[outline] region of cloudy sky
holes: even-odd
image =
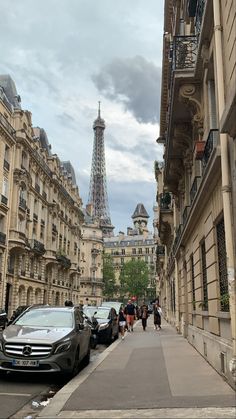
[[[84,205],[88,200],[93,141],[93,121],[97,118],[98,101],[101,100],[101,115],[106,121],[105,143],[107,183],[110,214],[116,233],[132,225],[131,217],[138,203],[142,202],[150,216],[148,229],[152,230],[153,206],[155,202],[156,188],[153,166],[155,160],[162,160],[163,150],[155,141],[159,134],[159,119],[161,75],[163,19],[164,0],[11,0],[1,2],[0,25],[0,74],[10,74],[15,82],[22,101],[22,108],[32,112],[33,125],[45,128],[53,152],[62,160],[70,160],[76,172],[77,182]]]

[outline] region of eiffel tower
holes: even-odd
[[[88,203],[88,207],[90,207],[90,213],[93,218],[99,219],[101,228],[103,233],[103,237],[110,237],[114,235],[113,232],[114,227],[111,223],[108,201],[106,178],[105,155],[104,143],[104,139],[105,121],[101,118],[100,103],[99,101],[98,114],[98,118],[93,122],[94,138],[93,149],[92,162],[89,193]]]

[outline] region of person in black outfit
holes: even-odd
[[[125,328],[126,324],[126,316],[124,311],[124,307],[122,306],[121,306],[119,311],[118,318],[119,329],[121,334],[122,339],[124,339]]]
[[[148,306],[146,305],[144,301],[143,302],[143,303],[140,309],[141,314],[141,318],[142,322],[143,331],[145,331],[147,326],[148,310]]]

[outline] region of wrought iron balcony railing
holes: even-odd
[[[2,195],[1,196],[1,203],[2,203],[7,206],[8,202],[8,198],[6,196]]]
[[[26,205],[26,200],[20,196],[19,199],[19,206],[21,209],[26,210],[27,206]]]
[[[30,246],[32,250],[36,253],[41,254],[41,255],[45,253],[46,249],[45,250],[44,244],[35,239],[32,239],[30,243]]]
[[[4,164],[3,165],[6,170],[9,171],[10,167],[10,166],[9,162],[5,159],[4,160]]]
[[[0,233],[0,243],[1,245],[5,245],[6,243],[6,234],[1,232]]]
[[[200,176],[196,176],[194,179],[194,180],[191,187],[190,193],[190,197],[191,205],[196,195],[198,188],[198,181],[200,178]]]
[[[202,159],[202,168],[203,172],[205,171],[207,164],[212,153],[214,148],[216,147],[219,132],[217,129],[213,129],[211,130],[210,130],[206,143]]]
[[[66,268],[70,268],[71,264],[71,262],[69,258],[68,258],[60,252],[59,251],[56,255],[56,258],[59,263],[64,267]]]
[[[196,59],[197,55],[198,45],[198,41],[197,36],[192,35],[194,36],[175,36],[173,40],[173,54],[172,69],[174,70],[178,70],[193,69],[195,66]]]
[[[0,114],[0,122],[8,132],[11,136],[15,136],[15,132],[14,128],[13,128],[2,114]]]

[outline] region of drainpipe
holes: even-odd
[[[230,302],[231,323],[232,337],[232,358],[229,363],[229,368],[233,378],[234,382],[236,382],[236,322],[235,299],[235,274],[234,259],[233,236],[233,221],[231,205],[231,186],[229,173],[230,171],[228,155],[229,155],[229,143],[227,134],[220,133],[221,161],[222,185],[223,210],[224,214],[226,248],[227,256],[227,268]],[[225,106],[224,76],[223,71],[223,59],[222,36],[222,29],[220,17],[220,0],[214,0],[213,3],[214,25],[215,45],[216,69],[216,83],[218,91],[218,99],[219,121],[222,116]]]

